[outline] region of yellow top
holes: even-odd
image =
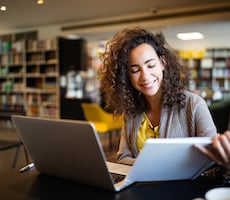
[[[137,147],[139,152],[140,152],[144,145],[146,140],[149,138],[159,138],[159,125],[155,127],[153,127],[153,126],[148,118],[146,114],[144,114],[144,116],[142,120],[141,125],[138,131],[137,139],[136,143],[137,141]]]

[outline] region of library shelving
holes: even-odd
[[[56,38],[52,40],[22,40],[14,42],[8,41],[0,41],[0,110],[25,110],[26,115],[44,117],[59,118],[59,73],[58,50]]]
[[[191,76],[189,84],[189,89],[193,91],[200,92],[201,96],[202,96],[208,101],[216,100],[226,98],[230,98],[230,48],[214,48],[212,49],[208,49],[204,50],[194,53],[182,51],[179,52],[181,57],[183,58],[184,63],[188,66],[191,73]]]

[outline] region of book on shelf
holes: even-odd
[[[213,59],[211,58],[205,58],[201,59],[201,68],[206,69],[211,69],[213,66]]]

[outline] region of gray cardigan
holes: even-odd
[[[191,92],[186,91],[186,103],[185,108],[179,109],[175,107],[171,109],[168,109],[162,106],[161,112],[160,127],[159,132],[160,138],[185,137],[206,136],[211,137],[217,133],[216,127],[215,126],[211,115],[206,102],[199,96]],[[124,125],[122,129],[120,142],[119,147],[117,154],[118,162],[121,163],[131,165],[133,164],[138,154],[138,152],[136,144],[136,140],[139,127],[144,114],[143,112],[142,114],[133,119],[124,122]]]

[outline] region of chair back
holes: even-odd
[[[213,120],[217,128],[217,131],[220,133],[222,133],[228,129],[230,124],[230,101],[229,99],[227,100],[222,100],[214,103],[209,106],[209,108],[213,118]]]
[[[122,117],[120,117],[117,119],[115,119],[112,113],[109,113],[104,110],[98,104],[94,103],[83,103],[81,104],[86,120],[89,121],[90,121],[96,124],[100,123],[104,123],[108,128],[110,130],[114,130],[123,128],[122,127]]]
[[[102,121],[106,120],[107,121],[111,114],[105,112],[98,104],[94,103],[83,103],[81,104],[85,115],[85,118],[89,121]]]

